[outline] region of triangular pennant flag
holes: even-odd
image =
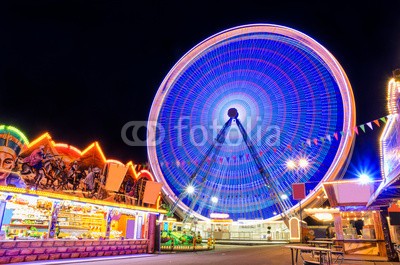
[[[312,140],[308,139],[306,141],[309,146],[311,147],[311,141]]]
[[[224,158],[220,157],[219,160],[221,164],[223,163],[223,159]]]
[[[366,123],[368,127],[372,130],[373,130],[372,122],[367,122],[369,123]]]
[[[323,144],[325,141],[325,137],[320,137],[320,140]]]
[[[331,136],[330,135],[326,135],[326,139],[330,142],[331,142]]]
[[[236,156],[233,156],[234,162],[236,162]]]
[[[344,131],[342,131],[339,133],[343,136],[344,135]]]
[[[241,161],[242,160],[244,155],[239,155],[239,160]]]
[[[387,120],[386,117],[383,117],[379,119],[384,122],[385,124]]]
[[[263,154],[262,150],[261,152],[260,150],[259,155],[262,156]]]
[[[353,128],[353,131],[358,135],[359,134],[358,129],[358,127],[357,126]]]
[[[275,148],[273,148],[274,153],[276,153],[277,149]]]
[[[161,162],[160,165],[163,166],[164,164],[164,162]]]
[[[380,126],[380,124],[378,119],[377,119],[373,121],[379,128]]]
[[[246,159],[249,160],[249,154],[246,154]]]
[[[318,140],[315,138],[314,137],[313,141],[316,146],[318,144]]]
[[[338,133],[335,132],[333,135],[336,140],[338,140]]]
[[[359,126],[365,134],[365,124],[363,124]]]
[[[291,145],[287,145],[287,149],[292,150],[292,149]]]
[[[226,157],[227,162],[229,163],[230,157]]]

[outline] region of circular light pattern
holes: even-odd
[[[332,180],[341,173],[353,144],[352,134],[333,134],[343,131],[351,131],[355,123],[355,106],[350,84],[342,68],[331,54],[317,42],[301,32],[282,26],[267,24],[255,24],[236,27],[219,33],[201,42],[181,58],[166,76],[155,97],[148,120],[158,125],[156,130],[149,130],[148,139],[161,139],[154,145],[148,144],[149,160],[157,180],[164,183],[163,190],[169,200],[188,214],[205,220],[213,213],[228,213],[231,219],[262,219],[273,218],[276,214],[293,209],[297,202],[292,200],[291,183],[307,182],[307,189],[317,190],[323,181]],[[288,170],[287,161],[292,159],[297,166],[301,157],[299,170]],[[196,192],[188,197],[186,190],[189,185],[196,187]],[[302,203],[311,200],[310,194]],[[244,132],[238,127],[242,124]],[[216,204],[213,198],[218,198]]]

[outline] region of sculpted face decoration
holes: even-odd
[[[6,179],[10,174],[12,169],[15,167],[16,154],[10,148],[4,147],[0,147],[0,185],[5,185]]]
[[[27,138],[20,131],[14,127],[10,126],[0,125],[0,185],[7,186],[24,187],[24,183],[19,175],[14,172],[13,171],[16,165],[16,162],[19,155],[25,148],[27,146],[28,142]]]

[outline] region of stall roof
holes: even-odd
[[[399,176],[389,181],[382,181],[378,188],[376,190],[372,195],[369,200],[367,204],[367,208],[368,207],[376,208],[389,206],[390,202],[394,199],[396,198],[400,198],[400,176]]]
[[[380,181],[376,181],[368,183],[363,184],[358,181],[358,179],[353,180],[343,180],[332,182],[323,183],[323,186],[325,193],[328,197],[329,202],[331,207],[346,206],[366,206],[369,200],[373,193],[379,185]]]

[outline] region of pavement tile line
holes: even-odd
[[[31,265],[29,264],[36,265],[53,265],[68,264],[84,262],[93,262],[109,260],[127,259],[134,258],[140,258],[157,256],[159,254],[141,254],[139,255],[131,255],[109,256],[98,257],[88,258],[84,258],[62,259],[52,260],[38,261],[30,262],[12,263],[12,265]]]

